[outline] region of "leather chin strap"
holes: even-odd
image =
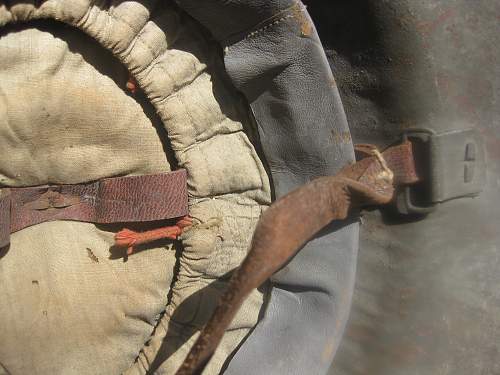
[[[233,274],[227,291],[221,298],[211,319],[205,327],[176,375],[200,374],[215,350],[226,329],[246,297],[253,289],[258,287],[289,260],[303,245],[331,221],[345,219],[351,210],[370,205],[383,205],[392,201],[396,187],[414,184],[419,181],[416,171],[412,145],[407,141],[400,145],[392,147],[381,153],[373,146],[362,145],[355,147],[363,159],[342,169],[336,176],[320,177],[277,200],[261,217],[254,234],[250,251],[240,267]]]
[[[0,197],[0,248],[8,245],[10,241],[10,234],[30,226],[44,222],[58,220],[70,220],[103,224],[107,223],[128,222],[140,222],[161,220],[185,216],[188,212],[188,204],[186,176],[186,170],[179,170],[174,172],[150,175],[110,178],[86,184],[66,185],[51,185],[34,187],[2,189]]]

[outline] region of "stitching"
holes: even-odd
[[[256,36],[256,35],[260,34],[270,28],[283,22],[288,19],[297,17],[293,14],[288,14],[290,15],[285,16],[270,23],[266,25],[261,28],[254,31],[250,33],[245,37],[241,40],[246,40]]]
[[[250,32],[244,37],[242,39],[236,38],[236,35],[233,35],[226,38],[227,43],[226,47],[233,45],[237,43],[254,37],[264,32],[270,28],[275,26],[287,20],[293,18],[300,22],[298,16],[304,12],[304,7],[296,0],[293,5],[272,17],[268,19],[261,22],[263,26],[255,30]],[[284,16],[276,19],[275,17],[279,17],[280,13]]]
[[[169,94],[156,99],[151,101],[159,107],[163,107],[167,102],[175,98],[177,98],[181,91],[185,88],[189,86],[202,76],[202,75],[208,71],[206,66],[197,73],[195,73],[194,77],[178,84],[174,84],[173,91]],[[166,68],[163,64],[157,64],[151,67],[151,71],[155,69],[159,69],[163,71],[169,78],[171,82],[175,82],[172,77],[170,72]]]

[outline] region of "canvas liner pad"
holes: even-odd
[[[238,96],[226,82],[217,49],[209,43],[197,26],[169,6],[156,7],[156,1],[117,1],[105,6],[97,1],[44,1],[38,8],[28,1],[17,2],[10,7],[0,6],[0,25],[23,22],[18,27],[7,26],[0,38],[0,108],[2,112],[0,130],[0,184],[4,186],[25,186],[52,183],[79,183],[106,177],[164,172],[170,169],[169,161],[187,169],[191,213],[198,225],[182,237],[182,248],[175,249],[167,243],[132,256],[124,263],[122,259],[109,259],[113,236],[118,227],[69,222],[44,223],[13,234],[11,246],[0,260],[0,281],[4,295],[0,307],[0,364],[11,373],[53,373],[76,374],[145,373],[150,367],[168,375],[177,369],[215,305],[217,298],[225,288],[228,272],[235,268],[246,254],[254,227],[262,211],[270,202],[269,182],[263,166],[243,129],[248,123],[246,111]],[[205,373],[218,373],[224,361],[255,324],[262,302],[262,293],[254,292],[242,308]],[[124,89],[128,74],[118,61],[124,64],[136,78],[158,115]],[[24,22],[44,18],[55,19],[72,26]],[[107,53],[77,28],[96,40],[113,54]]]

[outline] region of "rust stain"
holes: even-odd
[[[349,144],[352,142],[352,138],[350,132],[348,131],[344,131],[340,132],[334,129],[331,133],[332,135],[332,139],[335,143],[340,144]]]
[[[422,356],[427,354],[424,348],[420,346],[413,343],[402,343],[399,345],[394,345],[394,349],[391,354],[395,362],[401,364],[406,364],[415,363]]]
[[[404,318],[408,316],[409,314],[409,300],[415,296],[416,290],[413,288],[404,288],[400,290],[399,297],[399,306],[398,313],[400,317]]]
[[[456,11],[453,9],[448,9],[441,13],[438,18],[432,21],[428,22],[422,22],[416,25],[417,26],[417,30],[422,36],[426,37],[435,31],[441,26],[448,20],[456,16]]]
[[[362,342],[368,342],[374,339],[375,339],[376,336],[373,330],[373,328],[371,328],[365,325],[353,324],[351,324],[346,334],[348,337],[354,340]]]
[[[489,157],[495,160],[500,160],[500,138],[497,132],[491,130],[484,127],[480,127],[480,131],[484,138],[486,143],[486,148],[488,152]]]
[[[293,7],[292,11],[293,13],[294,18],[298,21],[300,28],[302,37],[308,37],[312,35],[313,30],[313,26],[307,15],[302,8],[302,6],[298,3],[296,3]]]
[[[325,345],[321,358],[323,363],[325,363],[330,362],[332,357],[335,350],[336,344],[336,340],[334,339],[330,339],[330,341]]]

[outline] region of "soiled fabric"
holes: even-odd
[[[5,297],[0,304],[0,364],[11,374],[33,373],[48,374],[173,373],[183,359],[226,286],[227,276],[245,257],[254,227],[262,211],[270,202],[270,185],[264,167],[244,130],[250,128],[247,112],[239,96],[226,81],[217,50],[194,23],[174,9],[157,1],[102,2],[49,0],[44,2],[18,1],[0,8],[2,68],[2,108],[0,177],[2,186],[23,186],[47,183],[73,183],[120,175],[152,173],[169,170],[172,163],[187,170],[190,211],[196,225],[183,235],[180,246],[157,246],[129,257],[127,262],[109,256],[114,234],[121,226],[97,227],[91,224],[68,222],[44,223],[13,234],[10,248],[3,251],[0,261],[0,278]],[[218,374],[224,362],[255,324],[263,301],[262,292],[254,291],[236,318],[205,374]],[[124,88],[130,72],[146,95],[127,93]],[[53,19],[63,23],[40,26],[38,19]],[[93,38],[110,53],[105,51],[83,33]]]
[[[167,302],[167,293],[174,275],[175,249],[168,244],[139,253],[124,263],[121,258],[109,259],[115,227],[75,222],[51,222],[34,226],[13,234],[10,247],[0,260],[0,277],[3,295],[0,305],[0,361],[11,374],[40,373],[111,373],[126,369],[150,335]],[[77,183],[117,175],[154,173],[171,170],[155,126],[160,125],[156,116],[146,116],[147,106],[142,106],[122,89],[128,77],[127,71],[111,55],[79,31],[57,25],[37,25],[37,27],[11,29],[0,38],[2,109],[0,132],[1,155],[0,168],[3,186],[27,186],[51,183]]]

